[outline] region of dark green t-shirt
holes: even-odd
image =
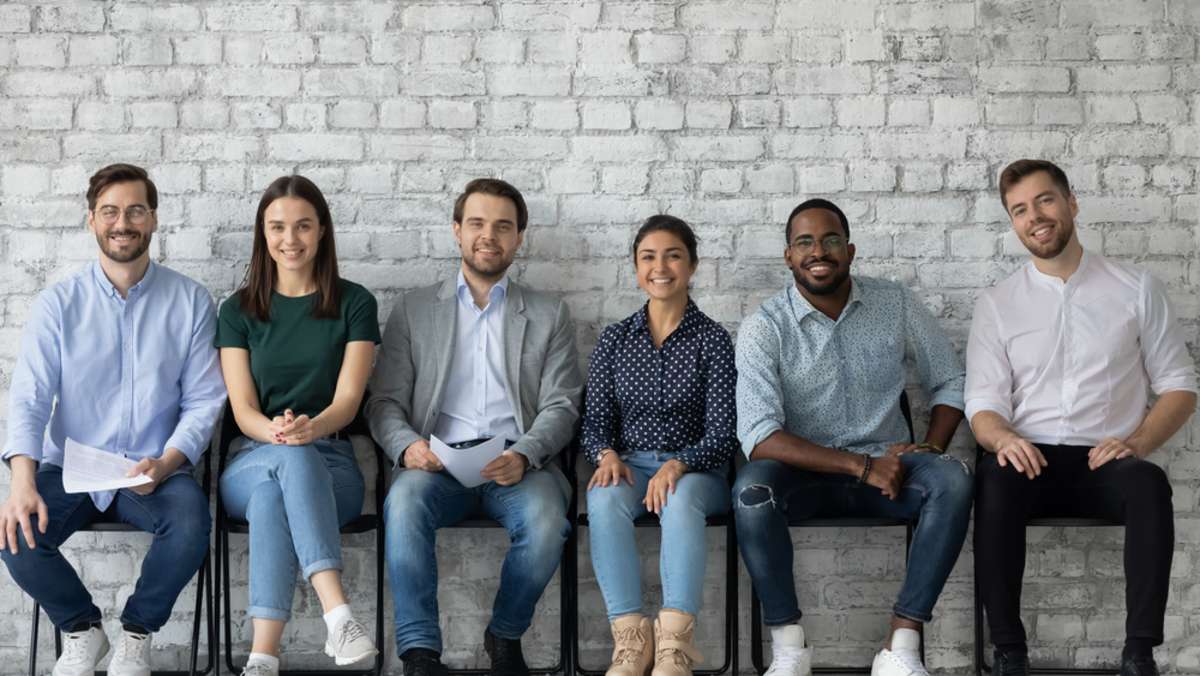
[[[241,348],[249,350],[251,373],[258,395],[261,412],[268,417],[280,416],[288,407],[297,415],[306,414],[314,418],[332,402],[347,343],[353,341],[380,342],[376,300],[366,288],[352,282],[341,280],[340,318],[334,319],[317,319],[312,316],[312,305],[317,298],[316,294],[292,298],[273,292],[270,303],[271,322],[262,322],[244,313],[237,294],[224,301],[220,307],[216,346]]]

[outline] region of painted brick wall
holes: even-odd
[[[0,388],[6,393],[20,335],[33,295],[96,255],[83,223],[85,178],[103,163],[124,159],[149,166],[163,194],[154,258],[204,282],[219,299],[232,292],[244,273],[256,196],[276,175],[302,171],[331,195],[344,274],[376,291],[385,310],[397,293],[448,274],[455,264],[448,212],[453,195],[471,177],[498,174],[528,195],[533,219],[515,274],[530,285],[564,292],[578,322],[578,343],[586,356],[600,327],[635,310],[640,300],[625,253],[635,225],[651,213],[670,212],[693,222],[703,241],[695,297],[704,310],[731,328],[789,279],[781,260],[781,221],[798,200],[815,194],[835,197],[850,215],[859,251],[856,271],[898,279],[918,291],[962,347],[975,294],[1019,265],[1025,253],[1011,235],[992,186],[999,168],[1019,156],[1044,156],[1064,163],[1080,195],[1082,236],[1089,249],[1147,266],[1167,283],[1195,351],[1200,270],[1196,252],[1200,157],[1200,5],[1193,0],[826,0],[487,2],[204,2],[174,4],[125,2],[0,3]],[[1124,625],[1120,531],[1048,531],[1030,532],[1026,613],[1037,660],[1092,666],[1117,657]],[[819,663],[864,663],[879,643],[903,567],[902,535],[884,531],[796,532],[796,573]],[[1161,665],[1172,673],[1200,673],[1200,423],[1193,423],[1156,456],[1173,478],[1178,542]],[[505,542],[500,533],[454,531],[439,541],[448,661],[481,664],[480,640]],[[80,536],[67,549],[102,606],[111,612],[127,596],[148,536]],[[931,668],[964,674],[971,664],[971,554],[967,548],[927,633]],[[25,663],[30,603],[4,574],[0,587],[0,673],[18,673]],[[324,664],[315,596],[303,589],[285,640],[291,665]],[[607,630],[584,543],[580,560],[584,660],[601,667],[608,649]],[[373,585],[371,541],[362,536],[347,540],[348,575],[359,614],[370,613]],[[723,555],[714,532],[702,647],[719,659]],[[554,660],[559,615],[555,582],[525,646],[532,663]],[[180,664],[191,616],[186,595],[170,625],[156,639],[156,661]],[[657,537],[643,536],[648,601],[655,599]],[[234,606],[245,607],[245,547],[234,545]],[[748,582],[740,577],[743,650],[748,644]],[[234,617],[239,653],[247,650],[247,622],[240,612]],[[960,431],[955,449],[969,456],[970,434]]]

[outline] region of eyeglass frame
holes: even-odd
[[[794,248],[799,255],[806,256],[812,254],[818,242],[819,242],[823,251],[835,253],[845,251],[849,243],[849,239],[843,235],[832,233],[820,238],[819,240],[808,235],[801,235],[795,238],[787,247]],[[828,244],[830,239],[836,240],[836,244]],[[808,239],[809,241],[803,243],[799,241],[802,239]]]
[[[94,217],[105,225],[113,225],[123,220],[133,225],[140,225],[144,224],[149,216],[157,211],[144,204],[136,204],[123,208],[112,205],[104,205],[93,210]],[[144,213],[135,220],[131,209],[139,209]],[[111,218],[104,212],[113,212]]]

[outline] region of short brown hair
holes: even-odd
[[[1062,192],[1065,198],[1072,194],[1068,178],[1063,170],[1055,164],[1046,160],[1021,159],[1011,163],[1001,172],[999,180],[999,189],[1002,203],[1007,210],[1007,192],[1023,179],[1037,172],[1046,172],[1055,184]]]
[[[528,210],[522,195],[514,186],[500,179],[486,178],[479,178],[471,181],[466,185],[462,193],[456,198],[453,209],[453,222],[461,224],[465,203],[470,195],[478,193],[502,197],[508,199],[514,203],[517,213],[517,224],[518,232],[523,232],[528,224]]]
[[[145,169],[131,164],[118,163],[106,166],[95,173],[89,180],[89,186],[86,197],[89,211],[94,211],[99,195],[112,185],[127,182],[140,181],[144,184],[149,208],[154,211],[157,207],[158,197],[156,187]]]

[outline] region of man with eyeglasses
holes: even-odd
[[[964,369],[953,347],[928,310],[900,283],[850,274],[855,252],[843,210],[825,199],[811,199],[797,206],[787,220],[785,260],[795,280],[741,324],[736,348],[738,436],[749,461],[739,472],[732,494],[739,545],[772,636],[773,659],[767,676],[808,676],[812,671],[813,650],[806,645],[792,571],[794,553],[788,531],[788,518],[835,517],[886,517],[917,521],[904,582],[894,607],[888,639],[873,661],[872,676],[926,676],[920,656],[920,635],[964,543],[972,499],[972,481],[965,463],[944,453],[963,416]],[[906,385],[904,355],[910,354],[931,406],[929,427],[921,443],[912,443],[900,402]]]
[[[53,669],[54,676],[90,676],[109,648],[98,607],[59,547],[76,531],[102,518],[127,523],[154,535],[142,571],[120,617],[122,629],[107,670],[112,676],[149,676],[150,635],[166,624],[178,595],[201,566],[208,548],[210,521],[207,498],[190,472],[207,446],[226,397],[214,344],[216,311],[208,291],[197,282],[151,261],[148,250],[156,225],[157,190],[143,168],[114,163],[90,178],[87,223],[100,248],[99,260],[38,295],[29,314],[9,392],[8,436],[2,456],[12,471],[10,496],[0,506],[0,552],[14,581],[40,604],[63,635],[63,650]],[[68,494],[63,487],[63,468],[69,440],[135,461],[128,476],[145,475],[150,481],[128,488]]]

